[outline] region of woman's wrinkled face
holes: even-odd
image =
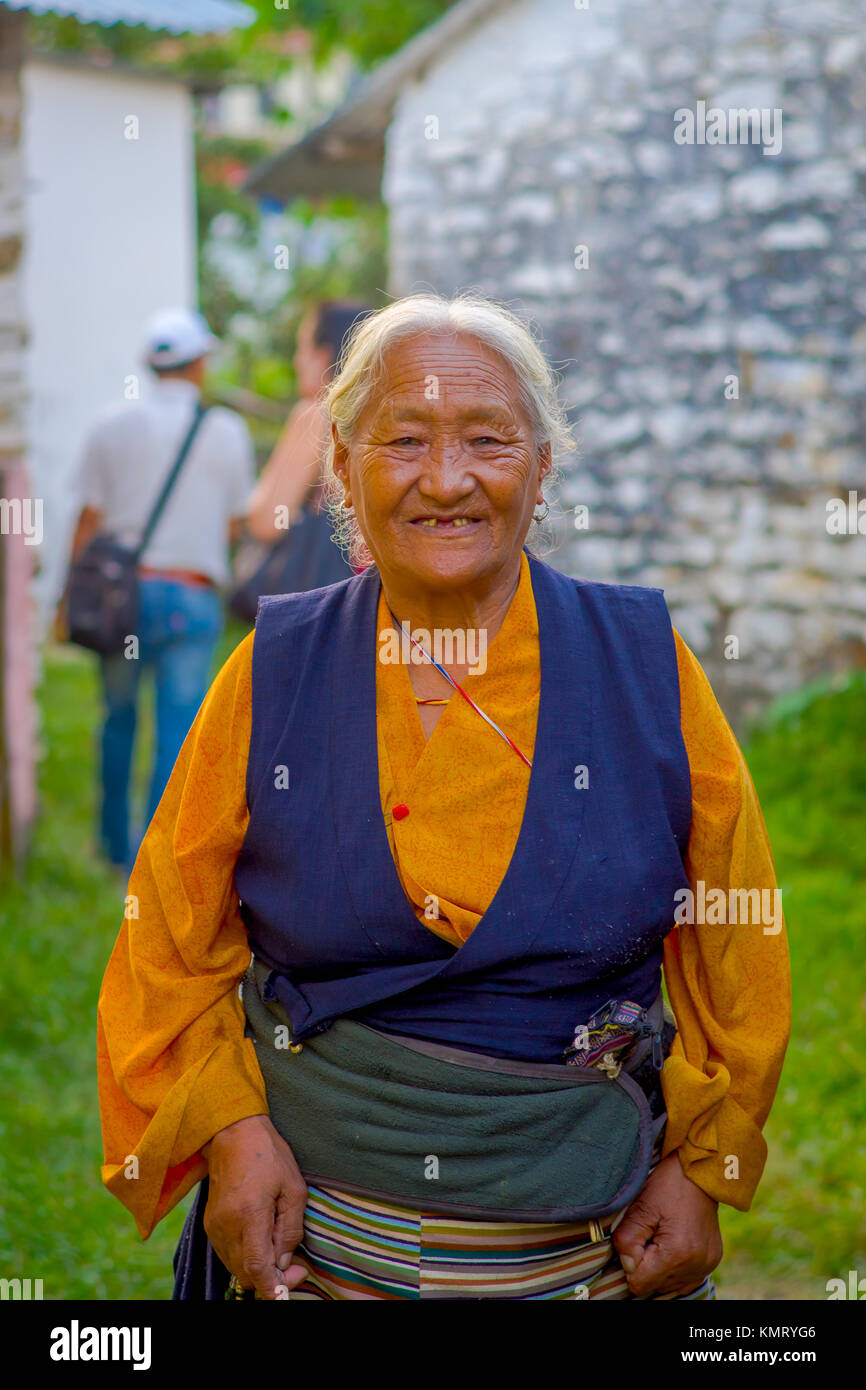
[[[334,466],[380,574],[409,578],[434,589],[454,588],[515,570],[535,506],[542,502],[541,483],[550,469],[549,448],[536,448],[531,423],[521,404],[518,380],[507,362],[479,340],[467,334],[422,333],[394,345],[384,357],[384,377],[361,415],[352,443],[345,449],[336,437]]]

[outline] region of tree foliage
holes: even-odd
[[[325,57],[337,47],[350,51],[362,67],[372,66],[398,49],[416,33],[436,21],[452,4],[454,0],[292,0],[289,11],[275,10],[274,0],[252,0],[260,16],[258,23],[267,29],[288,19],[314,34],[316,56]]]
[[[420,30],[437,21],[455,0],[290,0],[285,9],[278,0],[243,0],[258,16],[250,26],[220,35],[170,35],[142,26],[83,24],[72,18],[50,14],[30,17],[31,38],[36,46],[62,52],[76,52],[165,69],[199,80],[216,79],[258,82],[272,82],[286,64],[286,38],[302,29],[310,35],[314,59],[324,62],[338,49],[351,53],[360,68],[369,69],[398,49]]]

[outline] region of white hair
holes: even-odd
[[[363,319],[345,338],[337,369],[323,396],[324,406],[343,446],[350,446],[362,413],[383,380],[385,354],[395,344],[422,333],[460,333],[474,337],[496,353],[509,365],[519,382],[521,404],[530,421],[536,448],[549,445],[553,467],[545,482],[548,489],[558,480],[557,460],[574,450],[574,443],[563,406],[559,400],[556,377],[530,328],[506,307],[480,293],[466,291],[450,299],[434,293],[418,294],[399,299]],[[356,563],[370,562],[355,516],[343,507],[344,487],[334,471],[335,445],[331,438],[325,460],[324,492],[333,522],[336,541]]]

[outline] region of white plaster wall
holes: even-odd
[[[101,408],[123,399],[125,377],[136,372],[147,389],[147,372],[139,360],[142,324],[153,311],[171,304],[194,305],[196,300],[192,102],[185,87],[162,80],[89,68],[70,68],[30,59],[23,68],[23,145],[26,211],[25,251],[22,272],[25,319],[28,327],[27,361],[29,462],[34,491],[44,499],[45,534],[39,588],[43,605],[61,588],[76,505],[72,484],[84,435]],[[139,139],[124,138],[125,122],[137,116]]]

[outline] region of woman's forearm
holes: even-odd
[[[322,412],[316,403],[301,400],[291,412],[276,446],[264,468],[250,499],[247,516],[248,529],[257,540],[273,542],[285,534],[287,517],[290,524],[310,490],[319,479],[325,435]]]

